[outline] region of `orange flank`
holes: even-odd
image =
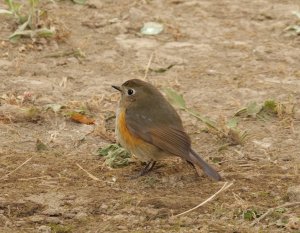
[[[130,132],[127,127],[125,116],[125,111],[122,111],[118,114],[120,114],[118,117],[118,123],[120,134],[122,135],[122,139],[127,146],[131,148],[134,148],[141,144],[144,144],[144,141],[138,137],[137,137]]]

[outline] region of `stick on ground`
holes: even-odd
[[[286,207],[290,207],[298,205],[300,205],[300,202],[295,202],[291,203],[286,203],[282,205],[279,205],[279,206],[268,209],[267,212],[262,215],[254,221],[251,225],[252,226],[256,225],[258,223],[262,220],[267,216],[273,212],[277,209]]]
[[[175,217],[178,217],[193,211],[197,209],[205,204],[210,201],[214,199],[217,195],[223,191],[227,190],[229,187],[233,185],[233,183],[230,183],[226,182],[219,191],[218,191],[207,199],[198,205],[194,207],[193,208],[179,214],[175,215]]]
[[[31,157],[24,162],[16,168],[7,174],[1,177],[0,180],[2,180],[6,178],[12,174],[13,173],[20,169],[20,168],[30,161],[33,157],[34,156]]]
[[[148,78],[148,74],[152,61],[154,56],[154,52],[152,52],[149,59],[147,66],[145,70],[145,74],[143,80],[147,80]]]
[[[99,179],[95,176],[90,173],[77,163],[75,164],[82,170],[92,179],[96,181],[102,181]]]

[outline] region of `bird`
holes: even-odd
[[[173,106],[167,100],[157,88],[148,82],[138,79],[130,79],[120,86],[112,85],[112,87],[120,92],[121,96],[116,112],[116,125],[115,132],[117,140],[120,145],[142,162],[146,162],[145,167],[140,171],[139,176],[143,176],[153,169],[157,161],[161,160],[170,156],[176,156],[181,158],[189,163],[196,169],[197,166],[201,168],[207,176],[217,181],[222,179],[219,173],[191,148],[191,139],[185,131],[180,117]]]

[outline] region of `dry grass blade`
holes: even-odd
[[[194,111],[192,111],[189,109],[185,108],[184,110],[201,121],[209,127],[213,129],[219,133],[224,136],[226,136],[226,135],[222,130],[218,129],[215,123],[209,119],[202,116]]]
[[[48,179],[52,177],[50,176],[47,175],[43,176],[36,177],[26,178],[21,178],[17,180],[24,181],[28,181],[40,179]]]
[[[10,175],[18,170],[32,159],[34,156],[31,157],[25,161],[20,165],[16,168],[7,174],[1,177],[0,180],[2,180],[6,178]]]
[[[226,182],[219,191],[218,191],[207,199],[198,205],[186,211],[176,215],[173,217],[178,217],[193,211],[197,209],[207,203],[212,200],[220,193],[226,190],[231,186],[234,184],[232,183],[230,183]]]
[[[77,163],[75,164],[82,170],[92,179],[96,181],[102,181],[99,179],[95,176],[90,173]]]
[[[272,213],[277,209],[286,207],[290,207],[300,205],[300,202],[295,202],[291,203],[286,203],[282,205],[279,205],[279,206],[268,209],[267,212],[262,215],[254,221],[251,225],[252,226],[256,225],[257,224],[267,216]]]
[[[154,52],[152,52],[149,59],[147,66],[145,70],[145,74],[143,80],[147,80],[148,79],[148,75],[149,69],[151,65],[154,55]]]
[[[85,58],[86,56],[84,52],[79,48],[73,49],[75,48],[73,48],[69,50],[56,52],[42,56],[42,58],[57,58],[62,57],[73,56],[79,58]]]

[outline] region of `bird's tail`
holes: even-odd
[[[220,181],[222,179],[218,172],[213,168],[206,162],[194,151],[191,148],[190,153],[190,158],[192,163],[199,166],[201,168],[202,168],[206,175],[207,175],[215,180]]]

